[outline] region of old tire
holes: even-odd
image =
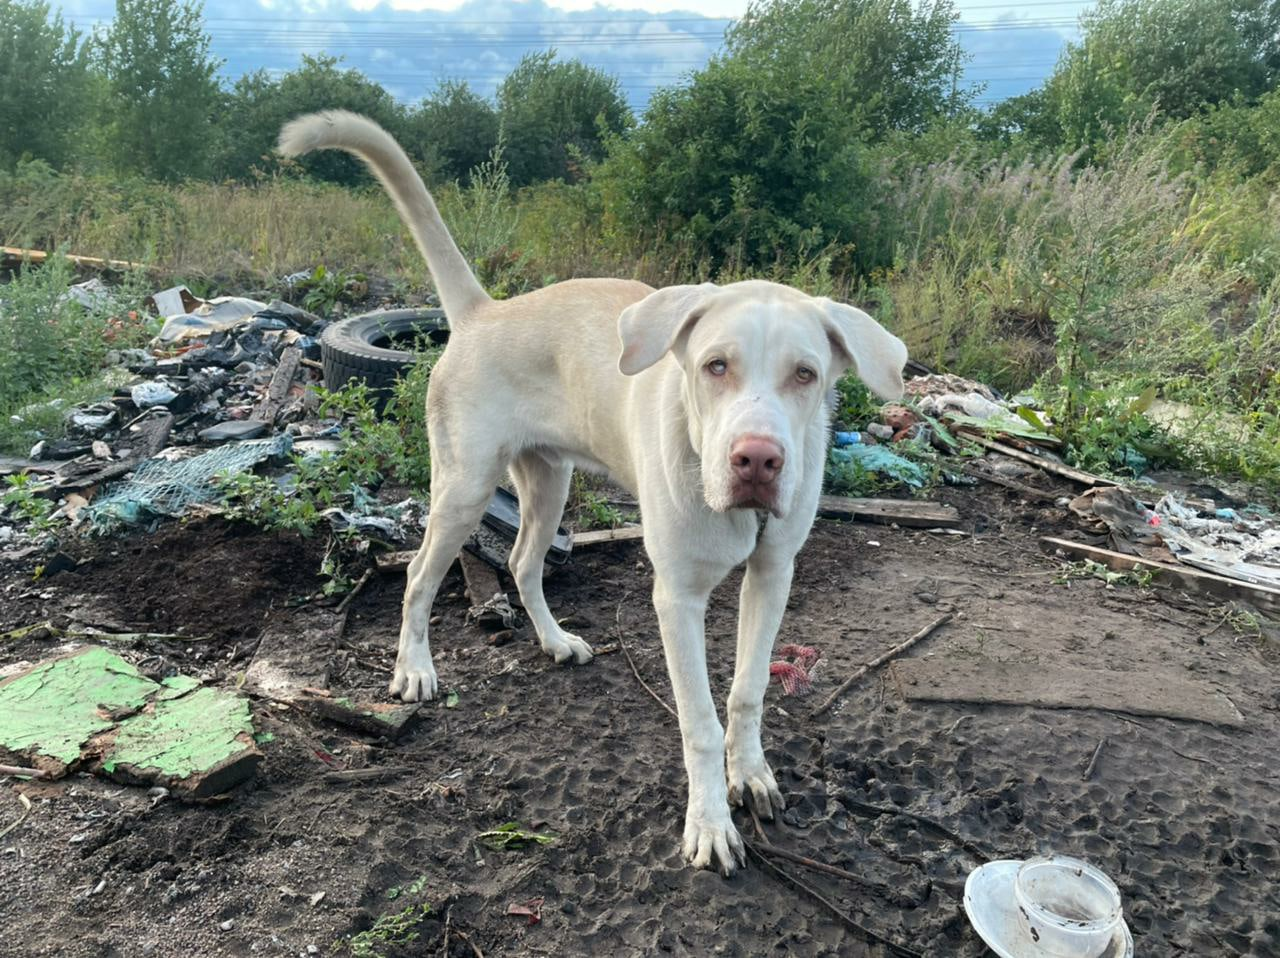
[[[443,310],[438,309],[414,308],[375,311],[336,322],[325,328],[320,337],[324,384],[330,390],[339,389],[354,379],[385,395],[396,381],[415,361],[413,344],[424,339],[441,346],[448,338],[448,328]]]

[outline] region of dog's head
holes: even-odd
[[[663,288],[624,310],[618,321],[622,350],[618,368],[624,375],[636,375],[671,354],[684,370],[684,401],[688,416],[690,442],[700,456],[703,491],[708,507],[721,512],[737,508],[766,509],[780,518],[789,511],[803,471],[804,440],[811,425],[824,421],[823,403],[828,389],[850,367],[874,393],[889,400],[902,394],[906,346],[861,310],[768,282],[748,281],[721,287],[711,284]]]

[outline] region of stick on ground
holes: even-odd
[[[1102,752],[1107,743],[1107,739],[1104,735],[1100,740],[1091,757],[1082,775],[1082,781],[1089,781],[1093,775]]]
[[[29,777],[35,779],[46,779],[51,778],[50,773],[42,769],[0,764],[0,776],[20,776]]]
[[[0,838],[3,838],[23,824],[31,812],[32,804],[30,800],[26,795],[19,793],[17,797],[23,806],[23,811],[20,817],[9,826],[0,831]]]
[[[953,613],[946,613],[902,643],[894,647],[875,659],[859,668],[809,714],[811,719],[819,717],[831,707],[838,698],[842,695],[859,679],[874,669],[914,646],[953,618]]]
[[[760,850],[771,856],[872,889],[889,897],[895,903],[908,908],[918,907],[928,896],[929,890],[928,886],[891,887],[883,882],[859,876],[844,869],[800,855],[775,845],[766,836],[756,811],[748,804],[748,808],[759,840]]]
[[[753,843],[744,839],[744,843],[748,853],[754,856],[765,869],[784,882],[792,885],[823,906],[839,920],[871,941],[884,945],[893,953],[911,958],[924,958],[921,953],[896,942],[862,925],[814,888],[773,862]]]
[[[621,609],[629,596],[624,596],[617,609],[616,618],[619,647],[623,652],[634,675],[645,690],[669,713],[678,720],[678,715],[675,709],[665,702],[645,680],[640,674],[625,641],[621,624]]]

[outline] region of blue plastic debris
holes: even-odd
[[[866,445],[859,443],[833,449],[830,454],[833,462],[840,464],[853,464],[867,472],[883,474],[913,487],[923,487],[925,474],[919,465],[891,451],[888,447],[880,445]]]

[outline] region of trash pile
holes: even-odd
[[[75,526],[101,533],[215,504],[221,498],[214,478],[243,472],[268,459],[279,460],[296,447],[317,440],[333,442],[339,423],[314,419],[319,402],[313,386],[321,380],[319,334],[327,324],[324,319],[277,299],[267,303],[241,297],[196,298],[185,286],[154,293],[146,302],[165,322],[148,349],[119,349],[107,355],[107,365],[120,368],[123,382],[107,400],[65,410],[66,437],[36,441],[27,459],[0,461],[0,472],[27,475],[26,494],[60,502],[50,518],[69,518]],[[71,287],[67,295],[85,303],[106,292],[97,279]],[[16,545],[25,532],[0,517],[0,547]],[[20,427],[22,412],[13,418]]]
[[[1161,562],[1180,562],[1222,576],[1254,584],[1280,588],[1280,519],[1262,506],[1253,505],[1241,508],[1219,508],[1211,501],[1181,500],[1172,494],[1165,494],[1150,507],[1116,486],[1089,489],[1070,503],[1071,510],[1098,533],[1108,535],[1112,548],[1123,553]]]
[[[1208,486],[1200,488],[1218,498],[1188,494],[1186,490],[1164,488],[1150,477],[1139,478],[1128,492],[1115,481],[1069,466],[1057,452],[1062,443],[1051,433],[1052,423],[1030,396],[1005,397],[983,384],[952,375],[930,373],[910,379],[905,385],[906,401],[883,406],[877,419],[856,432],[836,432],[831,456],[833,463],[850,463],[917,488],[923,483],[919,452],[928,448],[944,454],[941,476],[951,484],[970,485],[984,480],[1066,508],[1119,557],[1131,556],[1167,567],[1185,565],[1254,588],[1249,597],[1259,599],[1258,590],[1280,590],[1280,518],[1262,505],[1237,503]],[[1086,487],[1082,495],[1065,497],[1020,481],[1045,472]],[[1134,451],[1128,464],[1137,474],[1146,470],[1147,462]],[[965,459],[955,456],[966,446],[985,450],[983,457]],[[1279,592],[1260,597],[1266,602],[1280,600]],[[917,455],[909,457],[897,454],[895,446]]]

